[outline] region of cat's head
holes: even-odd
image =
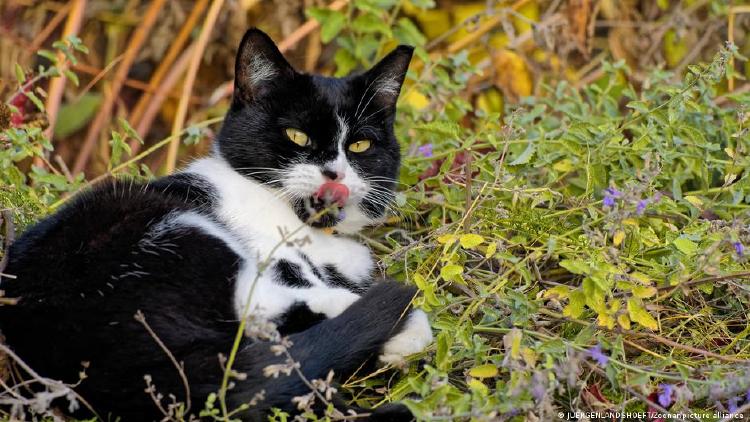
[[[333,78],[299,73],[286,61],[269,36],[257,29],[250,29],[245,35],[239,48],[235,68],[235,87],[232,105],[227,115],[217,143],[218,152],[236,171],[273,189],[290,204],[300,219],[316,227],[335,227],[339,232],[352,233],[383,218],[393,198],[400,161],[400,148],[393,131],[394,116],[398,97],[413,51],[410,46],[399,46],[368,71],[343,78]]]

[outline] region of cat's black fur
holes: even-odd
[[[232,302],[240,258],[225,242],[189,225],[144,242],[144,236],[168,215],[186,211],[210,212],[216,199],[212,187],[188,172],[142,184],[125,181],[106,182],[76,197],[59,211],[26,231],[10,248],[8,265],[0,286],[8,297],[20,298],[17,305],[0,307],[0,327],[8,345],[43,376],[75,383],[85,362],[87,376],[76,389],[102,417],[116,416],[125,421],[159,420],[162,416],[145,391],[144,375],[149,375],[160,394],[174,394],[179,402],[187,400],[182,382],[170,359],[134,315],[140,310],[151,328],[183,367],[189,382],[193,411],[200,409],[209,393],[218,392],[222,371],[218,356],[228,354],[239,325]],[[279,139],[285,126],[305,125],[317,147],[304,152],[311,161],[328,161],[336,148],[322,143],[335,136],[336,122],[316,114],[322,100],[353,119],[352,110],[373,78],[392,69],[375,69],[363,76],[335,79],[298,74],[288,66],[265,33],[250,29],[239,52],[234,101],[217,142],[218,152],[236,169],[259,167],[279,168],[300,157],[301,152],[291,153],[288,140]],[[324,378],[330,370],[344,378],[381,351],[384,344],[402,329],[402,316],[415,290],[390,282],[378,282],[361,295],[360,299],[336,317],[328,319],[295,302],[279,329],[291,335],[291,353],[308,379]],[[231,410],[251,400],[258,391],[265,390],[265,400],[238,416],[248,420],[260,420],[272,406],[295,413],[291,399],[310,391],[297,375],[268,378],[261,371],[270,364],[282,363],[285,358],[272,354],[267,343],[243,339],[234,369],[248,378],[236,381],[227,398]],[[398,168],[398,146],[392,131],[395,102],[377,95],[365,108],[371,122],[351,128],[374,141],[372,150],[357,157],[355,164],[366,172],[385,175],[377,183],[390,190]],[[284,71],[267,84],[248,84],[246,71],[251,49],[263,48],[263,56]],[[383,66],[392,66],[399,87],[412,50],[401,46]],[[385,420],[411,419],[405,407],[393,406],[375,411],[372,419]],[[318,271],[325,277],[345,287],[351,283],[333,266]],[[279,263],[289,283],[305,283],[291,263]],[[362,206],[370,216],[382,215],[382,203],[364,200]],[[248,171],[246,176],[269,184],[275,182],[261,173]],[[301,207],[297,213],[303,221],[308,217]]]

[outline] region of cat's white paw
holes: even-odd
[[[333,289],[327,288],[311,288],[306,291],[302,289],[298,289],[301,300],[307,304],[311,311],[323,314],[328,318],[333,318],[339,315],[351,305],[358,300],[360,296],[345,289]]]
[[[388,341],[383,348],[383,352],[379,359],[382,363],[398,365],[404,361],[404,357],[422,351],[432,342],[433,336],[427,315],[422,310],[413,310],[409,316],[402,331]]]

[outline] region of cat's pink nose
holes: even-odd
[[[335,182],[326,182],[320,186],[319,190],[315,193],[315,197],[328,203],[336,202],[340,207],[344,206],[349,196],[349,190],[347,186],[341,183]]]

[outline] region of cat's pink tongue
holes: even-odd
[[[326,182],[320,186],[319,190],[316,192],[315,197],[328,202],[336,202],[339,207],[343,207],[345,204],[349,196],[349,190],[347,186],[341,183],[335,182]]]

